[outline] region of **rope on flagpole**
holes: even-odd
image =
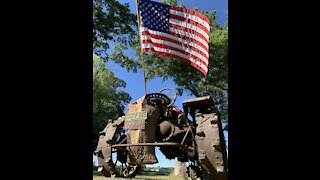
[[[144,58],[142,48],[141,34],[140,27],[140,13],[138,5],[138,0],[136,0],[137,17],[138,21],[138,27],[139,35],[141,50],[141,56],[142,66],[143,72],[144,82],[144,86],[145,94],[147,94],[146,81],[145,71],[144,62]]]

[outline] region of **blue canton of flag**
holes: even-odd
[[[140,10],[141,22],[141,26],[149,28],[149,29],[166,33],[170,32],[169,31],[169,20],[170,6],[168,5],[156,2],[143,0],[140,0],[139,6]]]

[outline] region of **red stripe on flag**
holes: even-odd
[[[171,31],[170,32],[169,34],[176,37],[177,38],[179,38],[187,40],[191,42],[193,42],[200,46],[206,50],[208,53],[208,47],[207,47],[201,42],[195,39],[191,38],[187,36],[182,35]]]
[[[186,40],[194,43],[200,46],[205,50],[208,52],[208,49],[204,44],[197,40],[189,37],[187,36],[182,35],[172,32],[168,33],[173,36],[175,36],[175,38],[178,38]],[[148,31],[144,31],[143,30],[142,35],[145,35],[146,32],[149,33]],[[148,33],[147,35],[149,35]],[[174,39],[173,41],[175,41]]]
[[[187,59],[181,57],[176,55],[164,52],[155,51],[153,48],[143,48],[143,52],[154,52],[159,55],[164,56],[175,58],[185,62],[191,65],[200,71],[206,76],[207,72],[201,67]]]
[[[200,54],[206,58],[207,60],[208,58],[207,54],[206,54],[202,51],[197,48],[186,44],[179,41],[175,40],[171,38],[166,37],[159,35],[152,34],[146,31],[143,31],[142,34],[143,36],[148,35],[151,37],[156,39],[168,41],[176,44],[183,47],[187,48],[196,52]],[[206,47],[202,45],[202,46],[198,43],[197,42],[193,42],[193,43],[198,45],[202,47],[203,49],[204,47],[204,50],[208,51]]]
[[[181,26],[169,23],[169,27],[170,27],[186,32],[193,34],[204,40],[207,44],[208,42],[208,41],[205,36],[204,36],[200,33],[194,30]],[[171,34],[171,31],[170,32]]]
[[[155,43],[157,42],[152,42],[152,40],[143,40],[142,42],[143,44],[147,44],[149,43],[156,47],[160,48],[171,49],[178,52],[182,54],[184,54],[198,61],[205,66],[208,67],[207,63],[205,62],[200,58],[183,50],[167,45],[163,44]]]
[[[170,18],[179,20],[180,21],[187,22],[185,23],[191,24],[198,27],[204,31],[209,35],[209,32],[207,28],[201,24],[197,22],[187,18],[182,17],[178,15],[172,14],[170,14]]]

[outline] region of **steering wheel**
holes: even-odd
[[[165,88],[161,90],[158,92],[164,94],[163,92],[163,91],[167,92],[165,94],[170,100],[172,102],[167,105],[167,107],[168,107],[174,104],[175,100],[176,102],[177,95],[175,90],[171,88]],[[173,96],[169,96],[168,93],[170,91],[171,91],[175,94]]]
[[[169,107],[174,104],[175,101],[177,96],[176,93],[176,91],[170,88],[164,88],[157,93],[153,93],[145,95],[148,102],[148,104],[157,105],[157,104],[161,104],[166,106]],[[168,96],[168,91],[170,90],[174,92],[174,95],[172,96]],[[165,94],[161,92],[166,91],[166,94]]]

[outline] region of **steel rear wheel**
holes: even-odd
[[[96,152],[98,159],[99,164],[98,169],[105,177],[115,177],[130,178],[135,177],[138,172],[140,168],[140,165],[131,165],[127,163],[127,152],[125,148],[121,149],[112,148],[111,145],[122,143],[126,143],[126,136],[123,130],[123,119],[119,118],[117,121],[108,123],[102,134],[101,133]],[[109,132],[108,137],[106,135],[107,132]],[[111,132],[114,135],[110,135]]]

